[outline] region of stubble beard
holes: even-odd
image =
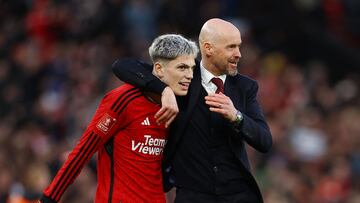
[[[238,74],[238,70],[236,67],[235,69],[231,69],[231,70],[228,69],[226,74],[232,76],[236,76]]]

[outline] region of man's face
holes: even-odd
[[[220,73],[221,74],[226,74],[231,75],[233,76],[237,74],[238,70],[237,68],[238,62],[241,57],[240,49],[241,41],[240,33],[236,30],[228,33],[224,33],[219,39],[212,43],[213,51],[212,59],[211,60]]]
[[[195,66],[195,62],[194,60],[195,56],[191,55],[183,55],[178,57],[173,60],[163,63],[162,63],[161,67],[157,68],[156,69],[158,77],[159,75],[160,80],[167,84],[174,92],[176,94],[174,95],[183,96],[187,94],[190,83],[193,77],[193,70]]]

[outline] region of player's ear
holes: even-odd
[[[154,71],[156,75],[157,76],[161,79],[164,75],[164,69],[163,65],[159,62],[155,62],[154,65]]]

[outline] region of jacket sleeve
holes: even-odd
[[[123,128],[122,126],[126,125],[125,113],[118,115],[115,107],[119,100],[113,95],[108,94],[102,99],[91,121],[77,143],[74,147],[50,184],[44,191],[42,196],[40,202],[44,203],[49,202],[58,202],[68,187],[68,186],[72,184],[80,173],[85,164],[90,160],[94,153],[96,153],[119,129]]]
[[[236,129],[248,144],[255,148],[257,150],[261,152],[265,152],[269,151],[272,145],[272,136],[269,128],[266,122],[261,108],[256,98],[258,90],[258,84],[254,81],[249,89],[246,93],[247,96],[246,101],[246,109],[243,113],[243,120],[241,124]]]
[[[152,92],[157,94],[161,94],[167,85],[160,81],[157,77],[152,74],[152,66],[141,61],[133,59],[119,59],[113,63],[112,68],[114,74],[121,80],[134,86],[149,92]]]

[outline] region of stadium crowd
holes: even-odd
[[[248,149],[252,164],[252,168],[267,203],[327,203],[360,202],[360,80],[359,76],[360,58],[360,3],[355,0],[310,0],[274,1],[258,0],[248,1],[224,0],[220,1],[184,0],[155,1],[137,0],[68,0],[62,1],[54,0],[0,1],[0,203],[30,203],[36,201],[82,133],[105,92],[121,84],[111,72],[111,65],[117,58],[134,57],[149,61],[147,48],[155,36],[168,32],[177,32],[195,40],[202,23],[212,17],[221,17],[231,20],[241,29],[243,41],[239,71],[257,80],[260,87],[259,98],[272,132],[274,143],[272,150],[266,154],[253,153],[252,148]],[[96,187],[96,157],[93,158],[63,197],[62,202],[91,203]]]

